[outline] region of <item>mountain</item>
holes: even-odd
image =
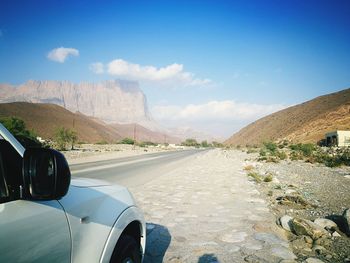
[[[137,124],[111,124],[110,127],[115,128],[123,137],[134,138],[134,135],[137,141],[148,141],[158,143],[181,143],[182,141],[179,137],[171,136],[166,133],[164,133],[156,131],[149,130],[142,126]]]
[[[98,83],[90,83],[84,82],[77,84],[66,81],[37,81],[31,80],[16,87],[6,84],[0,84],[0,103],[17,102],[48,103],[61,106],[72,112],[79,112],[92,117],[97,118],[107,123],[137,123],[149,129],[156,130],[158,125],[153,120],[148,109],[146,97],[139,87],[137,82],[118,80],[111,80]]]
[[[245,127],[224,142],[227,145],[248,145],[260,144],[265,141],[273,141],[285,139],[295,142],[300,142],[304,143],[309,142],[315,143],[324,138],[325,133],[334,130],[350,130],[350,89],[346,89],[339,92],[334,93],[318,97],[312,100],[290,107],[267,116],[256,121]]]
[[[189,127],[179,127],[175,128],[172,128],[168,129],[168,133],[171,134],[176,137],[180,138],[184,141],[187,139],[196,139],[198,143],[199,142],[206,141],[211,142],[215,141],[219,142],[224,141],[220,138],[217,138],[207,133],[193,129]]]
[[[80,113],[73,113],[60,106],[52,104],[44,104],[42,103],[38,104],[23,102],[16,102],[14,103],[8,103],[0,104],[0,117],[7,117],[14,116],[23,119],[27,127],[28,128],[35,131],[39,136],[45,139],[52,139],[56,131],[59,127],[63,127],[76,130],[78,137],[78,141],[93,143],[104,141],[111,142],[115,142],[121,139],[122,137],[116,130],[101,122],[97,122],[86,116]]]

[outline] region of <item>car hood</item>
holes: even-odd
[[[97,187],[106,186],[110,186],[113,185],[105,181],[96,179],[84,178],[75,178],[71,180],[71,185],[77,187]]]

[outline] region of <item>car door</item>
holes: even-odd
[[[71,242],[69,226],[65,213],[59,202],[55,200],[49,201],[40,201],[20,200],[13,190],[14,177],[21,176],[13,169],[6,169],[9,163],[13,167],[20,164],[13,163],[17,157],[11,156],[14,152],[8,152],[8,146],[2,147],[8,143],[0,139],[0,262],[70,262],[71,256]]]

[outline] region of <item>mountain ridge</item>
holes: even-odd
[[[147,98],[140,88],[137,82],[122,80],[108,80],[97,83],[84,82],[74,83],[67,81],[43,80],[39,81],[35,80],[30,80],[20,85],[16,86],[5,84],[0,84],[0,103],[16,102],[49,103],[61,106],[72,112],[80,112],[87,116],[98,118],[107,123],[137,123],[152,130],[156,130],[158,125],[153,119],[148,109]]]
[[[332,93],[323,95],[297,105],[292,106],[264,117],[246,126],[225,141],[226,145],[248,145],[260,144],[265,141],[288,140],[294,142],[309,142],[316,143],[323,138],[327,131],[343,129],[350,129],[350,123],[349,119],[350,111],[350,88]]]

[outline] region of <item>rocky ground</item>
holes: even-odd
[[[262,193],[266,200],[270,209],[275,215],[277,219],[282,217],[283,223],[289,238],[290,244],[299,261],[312,257],[317,258],[323,262],[350,262],[350,232],[348,222],[350,222],[350,210],[347,215],[348,219],[347,223],[344,216],[346,209],[350,207],[350,167],[332,168],[326,167],[322,164],[316,164],[306,163],[302,161],[282,161],[278,163],[257,162],[257,155],[252,154],[246,159],[245,169],[247,174],[254,173],[262,178],[262,182],[256,184],[257,189]],[[303,230],[307,230],[312,232],[295,231],[300,225],[304,226]],[[271,182],[263,182],[266,175],[273,179]],[[320,236],[312,237],[315,231],[321,231]],[[321,230],[311,222],[313,221],[321,225]],[[324,232],[325,227],[328,231]]]
[[[145,214],[147,225],[147,241],[145,262],[262,262],[293,262],[296,257],[290,248],[284,231],[275,224],[275,217],[268,207],[268,203],[259,192],[255,183],[249,180],[244,169],[244,161],[249,155],[238,151],[225,151],[216,149],[195,156],[179,164],[177,169],[170,171],[157,179],[139,187],[130,188]]]

